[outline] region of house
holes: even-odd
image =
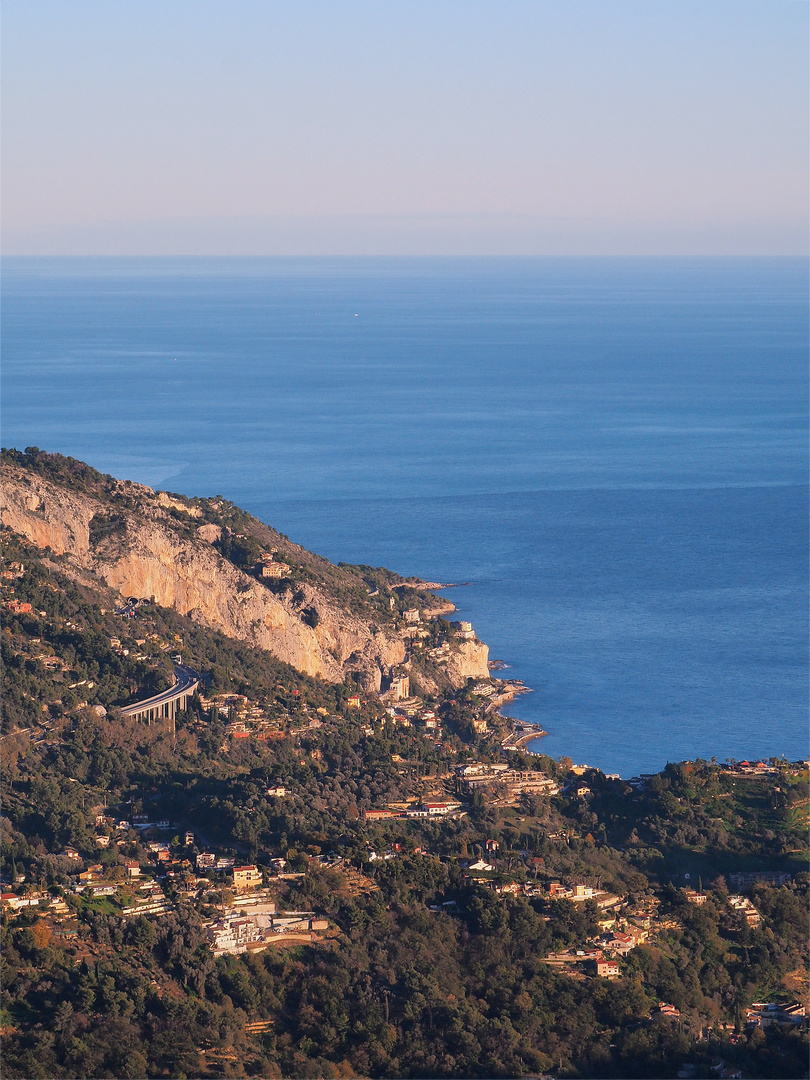
[[[184,838],[184,842],[186,846],[190,846],[194,844],[194,833],[190,831],[186,831]]]
[[[418,609],[409,609],[404,611],[403,616],[406,623],[413,624],[418,623],[420,619],[420,613]]]
[[[730,905],[740,917],[742,921],[750,927],[755,929],[762,923],[762,916],[750,900],[746,897],[738,895],[733,895],[728,898]]]
[[[135,878],[140,876],[141,871],[140,864],[135,860],[126,860],[124,864],[129,878]]]
[[[388,810],[380,809],[378,810],[368,810],[364,811],[363,817],[366,822],[391,819],[398,815],[394,811]]]
[[[586,960],[597,961],[603,959],[603,952],[600,948],[593,947],[582,950],[577,950],[576,956]]]
[[[18,910],[25,907],[35,906],[39,905],[40,901],[39,897],[25,896],[19,896],[10,892],[4,892],[0,897],[0,901],[4,909]]]
[[[573,892],[571,899],[575,901],[581,901],[593,898],[597,891],[592,888],[581,884],[573,885]]]
[[[92,896],[94,897],[115,895],[117,890],[115,885],[111,884],[99,884],[90,886]]]
[[[654,1014],[665,1017],[678,1020],[680,1019],[680,1012],[674,1005],[660,1001],[657,1006],[653,1011]]]
[[[553,898],[570,898],[573,894],[573,890],[563,885],[559,882],[550,882],[548,886],[549,896]]]
[[[619,976],[620,972],[619,964],[614,960],[602,960],[595,961],[595,968],[597,977],[604,978],[604,977],[611,978]]]
[[[287,795],[287,791],[286,787],[282,786],[277,786],[266,789],[266,794],[271,797],[283,797]]]
[[[785,871],[754,871],[750,872],[741,872],[729,874],[729,885],[736,890],[742,890],[761,883],[773,886],[781,886],[787,884],[791,881],[791,874]]]
[[[87,884],[97,880],[102,875],[102,867],[99,863],[95,865],[91,866],[85,871],[79,874],[78,878],[80,882]]]
[[[625,955],[635,947],[637,943],[633,936],[619,931],[614,931],[601,940],[605,949],[620,955]]]
[[[62,856],[66,857],[74,861],[81,862],[81,857],[77,849],[73,847],[68,846],[61,852]]]
[[[254,919],[246,917],[221,920],[213,923],[209,929],[214,955],[235,954],[245,953],[249,943],[261,940],[263,935]]]
[[[404,672],[392,669],[387,675],[383,676],[381,683],[381,695],[390,700],[407,700],[410,695],[410,686],[409,675]]]
[[[272,561],[270,562],[262,562],[261,571],[261,578],[280,579],[286,576],[290,573],[290,567],[283,563]]]
[[[351,709],[359,709],[361,706],[361,699],[359,695],[351,695],[347,700],[347,707]]]
[[[746,1011],[746,1020],[749,1025],[765,1028],[774,1024],[782,1026],[788,1026],[799,1025],[804,1021],[807,1014],[806,1006],[800,1003],[783,1004],[768,1002],[766,1003],[753,1003]]]
[[[494,891],[500,895],[520,895],[524,889],[519,882],[512,882],[499,885],[494,885]]]
[[[690,903],[694,904],[697,906],[701,906],[707,902],[708,897],[705,893],[699,892],[690,888],[684,890],[686,900]]]
[[[454,767],[457,774],[461,779],[469,779],[470,777],[485,776],[491,777],[497,774],[507,772],[510,768],[505,764],[495,764],[476,762]]]
[[[474,862],[468,864],[467,869],[473,871],[479,871],[483,872],[494,871],[494,866],[481,859],[479,859]]]
[[[13,613],[22,614],[32,612],[32,607],[30,603],[21,602],[16,600],[8,600],[5,605],[7,609]]]
[[[455,810],[459,809],[461,804],[457,802],[451,802],[423,802],[423,808],[429,816],[443,816]]]
[[[633,940],[636,945],[642,944],[648,940],[649,936],[649,928],[632,924],[626,925],[626,932]]]
[[[235,890],[248,890],[256,887],[262,884],[262,874],[254,864],[247,865],[233,868],[233,885]]]
[[[466,621],[461,621],[452,623],[456,638],[463,640],[473,640],[475,637],[475,633],[470,622]]]

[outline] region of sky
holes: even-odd
[[[808,243],[808,4],[801,0],[411,0],[237,0],[2,0],[2,248],[5,255],[788,255],[806,254]]]

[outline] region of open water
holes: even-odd
[[[628,775],[687,758],[803,757],[808,751],[807,264],[802,260],[439,260],[17,260],[3,262],[3,445],[39,447],[79,457],[107,472],[186,494],[223,494],[329,559],[387,565],[405,574],[468,584],[447,592],[499,660],[534,689],[507,710],[549,730],[537,748]]]

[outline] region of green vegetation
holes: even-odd
[[[48,453],[34,446],[26,448],[24,452],[13,449],[1,448],[0,453],[0,463],[18,466],[52,481],[60,483],[89,495],[101,498],[114,500],[119,506],[129,509],[136,509],[140,504],[140,486],[128,481],[120,481],[107,474],[103,474],[85,463],[68,456]]]
[[[763,1027],[746,1022],[752,1002],[807,1002],[807,769],[774,760],[761,775],[743,774],[715,762],[674,763],[642,784],[607,778],[598,769],[575,777],[569,760],[502,752],[498,735],[478,736],[471,725],[485,706],[467,689],[425,700],[441,722],[440,735],[390,715],[376,695],[357,702],[354,686],[327,684],[147,601],[117,616],[120,599],[100,584],[70,580],[65,563],[4,530],[3,595],[6,606],[3,630],[3,810],[0,859],[4,888],[38,903],[3,913],[2,986],[5,1077],[515,1077],[667,1077],[688,1063],[696,1077],[710,1076],[718,1059],[757,1078],[806,1076],[807,1022]],[[221,554],[246,568],[273,546],[294,571],[293,589],[316,579],[370,617],[396,619],[416,595],[395,574],[370,567],[331,567],[224,501],[184,500],[203,517],[174,509],[176,527],[222,526]],[[190,866],[202,850],[261,866],[278,908],[327,916],[331,929],[307,942],[215,958],[207,926],[234,900],[228,870],[206,869],[197,881]],[[457,797],[454,768],[474,760],[550,777],[563,789],[507,799],[478,788],[457,816],[364,818],[371,811]],[[174,726],[125,721],[116,707],[169,685],[175,653],[206,679]],[[12,460],[112,500],[121,487],[80,463],[30,450]],[[633,938],[616,979],[598,978],[588,956],[614,923]],[[748,919],[728,903],[732,874],[783,871],[786,881],[742,887],[757,918]],[[133,915],[139,881],[126,878],[132,865],[161,892],[166,908]],[[94,524],[95,543],[117,535],[113,508]],[[549,888],[557,882],[589,888],[580,903]],[[91,867],[108,886],[98,895],[78,873]],[[170,858],[162,865],[148,845],[157,836]],[[134,828],[140,819],[170,822],[168,830]],[[304,605],[301,615],[316,626],[318,612]],[[438,619],[431,626],[436,639],[450,630]],[[293,876],[277,876],[278,859]]]

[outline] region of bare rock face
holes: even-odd
[[[482,679],[489,679],[488,657],[489,653],[488,646],[476,640],[461,641],[451,654],[446,667],[446,673],[452,684],[456,686],[463,686],[467,678]]]
[[[69,551],[80,561],[87,559],[89,552],[89,520],[74,496],[62,488],[42,482],[22,471],[8,467],[3,469],[3,482],[0,494],[3,524],[26,537],[39,547],[50,547],[56,555]]]
[[[213,523],[209,523],[198,527],[196,531],[197,536],[209,543],[214,543],[220,539],[222,534],[222,527]]]
[[[140,492],[141,508],[137,513],[67,488],[15,466],[5,467],[2,494],[3,523],[41,547],[49,547],[56,556],[66,555],[62,568],[80,578],[92,573],[123,595],[149,598],[229,636],[264,649],[303,672],[330,681],[343,681],[351,671],[362,673],[367,690],[379,689],[381,668],[402,663],[406,655],[403,641],[391,632],[373,628],[314,586],[303,584],[294,594],[277,595],[219,555],[209,540],[176,532],[161,502],[148,488]]]
[[[177,510],[187,514],[192,517],[200,517],[202,512],[199,507],[191,506],[185,504],[169,496],[166,492],[161,491],[157,493],[156,498],[158,505],[165,508]]]

